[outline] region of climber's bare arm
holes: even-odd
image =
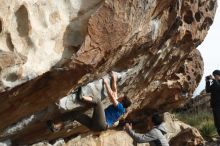
[[[89,96],[82,96],[82,97],[85,101],[92,102],[93,98]]]
[[[114,93],[116,92],[113,92],[111,88],[106,79],[103,79],[104,83],[106,87],[108,96],[109,96],[110,100],[113,104],[115,106],[119,105],[118,104],[117,98],[117,94]]]
[[[110,72],[112,73],[110,74],[112,78],[112,91],[116,93],[114,94],[117,94],[117,85],[116,81],[117,83],[117,78],[115,73],[114,72]]]

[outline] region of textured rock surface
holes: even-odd
[[[70,1],[60,0],[54,2],[50,0],[33,1],[15,0],[2,0],[0,4],[0,33],[1,55],[0,63],[1,67],[0,122],[0,137],[4,139],[10,138],[17,144],[31,143],[46,139],[51,140],[60,137],[67,137],[71,135],[76,135],[85,132],[85,128],[78,126],[74,127],[71,132],[64,131],[53,134],[46,129],[45,121],[59,115],[59,113],[53,112],[47,117],[33,121],[32,124],[20,129],[17,133],[9,134],[4,135],[4,131],[9,127],[25,118],[27,118],[34,114],[41,114],[43,111],[49,114],[48,107],[52,105],[60,98],[68,94],[71,90],[103,76],[110,70],[114,70],[119,72],[126,71],[127,75],[123,84],[119,86],[119,95],[126,94],[133,100],[130,117],[134,116],[138,111],[148,109],[157,109],[164,111],[177,107],[181,102],[190,97],[201,78],[203,67],[202,59],[199,53],[195,48],[203,41],[211,24],[212,24],[217,3],[216,0],[178,0],[174,1],[154,0],[94,0],[90,1],[86,0]]]
[[[203,110],[211,111],[210,101],[211,97],[210,98],[210,93],[206,93],[204,89],[200,94],[201,95],[197,95],[197,96],[186,101],[186,103],[184,105],[177,109],[175,110],[182,112],[195,112]]]
[[[196,129],[180,121],[179,121],[172,115],[168,113],[165,113],[165,124],[168,133],[165,135],[170,141],[170,146],[198,146],[202,144],[204,144],[204,140]],[[93,146],[100,146],[98,145],[104,146],[106,145],[111,146],[120,145],[127,146],[131,146],[136,145],[134,141],[132,139],[126,132],[120,131],[107,131],[109,132],[104,132],[100,134],[102,135],[96,136],[88,135],[81,138],[70,140],[67,144],[69,146],[73,145],[76,146],[84,145]],[[148,145],[150,144],[147,143],[143,144],[138,144],[138,146],[150,146]]]
[[[80,146],[84,145],[89,146],[116,146],[120,145],[125,146],[131,146],[135,145],[140,146],[149,146],[149,144],[147,143],[139,144],[141,143],[135,143],[132,139],[127,133],[123,131],[109,130],[110,131],[99,133],[101,134],[94,134],[88,133],[77,137],[65,143],[65,142],[61,145],[74,146]],[[178,120],[172,115],[168,113],[164,113],[165,121],[165,126],[168,132],[165,136],[170,140],[170,146],[198,146],[202,144],[204,144],[204,140],[196,129]],[[48,143],[39,143],[34,145],[33,146],[51,145]],[[142,125],[145,126],[146,128],[146,125]]]

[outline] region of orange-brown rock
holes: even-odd
[[[68,1],[62,0],[55,2],[49,0],[35,1],[13,0],[14,1],[3,0],[0,5],[1,10],[0,15],[0,35],[1,50],[13,53],[18,52],[14,59],[9,59],[13,63],[7,66],[1,71],[1,75],[8,70],[8,75],[1,76],[2,88],[0,96],[0,138],[5,139],[10,138],[15,144],[29,144],[46,139],[53,140],[59,137],[65,137],[74,136],[83,133],[88,130],[80,126],[73,127],[71,132],[62,131],[57,133],[50,133],[45,125],[46,120],[59,116],[60,113],[54,111],[50,113],[50,117],[45,115],[41,118],[34,119],[37,114],[40,117],[42,113],[49,113],[48,109],[52,105],[59,99],[78,87],[84,85],[101,77],[111,70],[119,72],[125,71],[127,75],[123,83],[118,86],[119,90],[119,95],[126,94],[132,99],[133,104],[130,110],[130,117],[136,115],[138,111],[148,109],[157,109],[162,112],[176,107],[184,100],[190,97],[200,80],[203,72],[203,67],[202,58],[196,48],[204,39],[211,24],[212,24],[217,4],[216,0],[178,0],[174,1],[156,0],[99,0],[89,1],[85,0],[73,1]],[[10,131],[10,128],[19,123],[23,124],[22,128]],[[7,78],[11,73],[15,78]],[[12,64],[17,61],[19,67],[14,68],[17,64]],[[30,122],[25,125],[25,120]]]
[[[211,111],[210,100],[211,98],[210,93],[206,93],[204,89],[200,94],[193,98],[187,100],[180,108],[176,109],[177,111],[182,112],[197,112],[203,110]]]
[[[80,146],[84,145],[89,146],[116,146],[120,145],[125,146],[149,146],[149,143],[136,143],[125,131],[119,130],[108,130],[108,131],[97,134],[91,133],[83,134],[77,137],[66,142],[62,140],[57,141],[56,144],[60,143],[60,145],[75,146]],[[204,140],[196,129],[180,121],[174,117],[174,115],[167,113],[164,114],[165,122],[165,127],[167,130],[167,134],[165,134],[165,135],[170,142],[170,146],[198,146],[204,144]],[[50,144],[48,143],[41,143],[43,142],[32,145],[34,146],[40,146],[44,145],[46,146],[50,146]],[[141,125],[146,127],[146,123],[145,125]],[[141,132],[143,133],[147,132],[145,131],[146,132]]]

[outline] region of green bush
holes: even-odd
[[[199,129],[199,130],[201,134],[206,140],[210,140],[214,137],[218,135],[217,134],[215,126],[213,122],[214,121],[209,120],[209,121],[203,123]]]
[[[176,113],[176,117],[180,120],[198,129],[203,137],[207,140],[210,140],[217,135],[216,129],[214,125],[213,118],[213,116],[211,112],[210,111],[206,111],[202,110],[197,112],[191,113]]]

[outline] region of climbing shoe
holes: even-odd
[[[53,122],[50,120],[47,121],[47,125],[48,129],[52,132],[56,132],[60,130],[58,128],[57,130],[54,126]]]
[[[77,91],[76,97],[77,96],[76,98],[80,101],[84,101],[82,94],[82,88],[80,86]]]

